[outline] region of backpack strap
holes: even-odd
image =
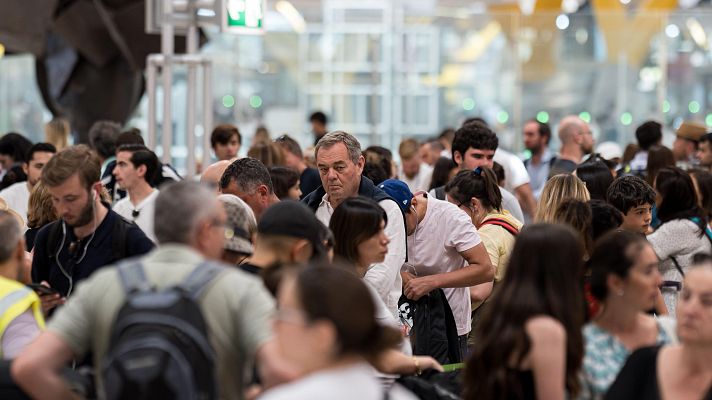
[[[496,225],[501,227],[508,231],[508,232],[514,236],[518,236],[519,230],[504,219],[496,218],[490,218],[483,221],[482,225]]]
[[[57,253],[62,249],[59,248],[60,242],[61,230],[63,222],[61,219],[50,223],[48,228],[48,233],[45,250],[48,258],[53,259]]]
[[[127,253],[127,241],[128,231],[133,222],[129,221],[117,214],[117,219],[114,224],[112,232],[112,256],[114,261],[118,261],[126,258]]]
[[[125,293],[128,294],[135,292],[147,292],[151,290],[151,287],[148,281],[142,264],[136,260],[131,260],[133,261],[120,263],[117,268]]]
[[[669,256],[675,267],[682,276],[683,277],[685,277],[685,274],[680,265],[674,256]]]
[[[220,264],[208,261],[204,261],[198,265],[178,287],[185,291],[189,296],[195,300],[199,298],[203,291],[207,286],[217,275],[225,270]]]

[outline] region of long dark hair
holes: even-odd
[[[387,224],[387,216],[385,212],[374,200],[363,197],[351,197],[343,201],[335,210],[330,220],[329,227],[333,233],[334,237],[334,255],[355,264],[359,263],[358,245],[379,232],[381,220]]]
[[[707,171],[697,169],[690,172],[691,176],[696,180],[699,198],[698,199],[701,207],[705,213],[708,219],[712,216],[712,174]]]
[[[473,197],[481,201],[485,208],[501,211],[502,207],[502,197],[494,171],[485,167],[479,167],[474,170],[464,170],[459,172],[445,187],[445,192],[460,204],[469,204]]]
[[[659,172],[662,168],[675,166],[674,156],[671,150],[663,146],[652,146],[648,152],[648,158],[646,170],[646,180],[652,187]]]
[[[440,157],[434,165],[430,186],[429,186],[428,190],[446,185],[449,181],[450,173],[454,168],[457,168],[457,164],[451,159],[447,157]]]
[[[525,331],[527,320],[540,315],[549,316],[559,321],[566,329],[566,387],[571,397],[576,397],[580,389],[579,374],[583,356],[583,341],[581,329],[584,321],[584,303],[582,291],[583,267],[583,249],[575,233],[567,226],[552,224],[534,224],[523,229],[516,241],[509,261],[505,278],[496,289],[488,307],[478,325],[477,341],[465,372],[465,400],[524,398],[523,388],[517,374],[511,371],[518,368],[531,349],[531,342]]]
[[[663,199],[658,208],[657,216],[663,224],[672,220],[679,219],[683,219],[698,218],[697,224],[700,229],[700,235],[704,234],[704,231],[707,224],[707,219],[704,212],[700,208],[698,204],[697,197],[692,180],[688,173],[677,167],[667,167],[660,170],[655,181],[655,189]]]
[[[634,232],[621,230],[607,233],[597,243],[586,267],[592,272],[589,280],[591,287],[591,294],[600,301],[605,301],[609,293],[607,280],[608,276],[612,274],[624,279],[628,277],[628,273],[633,266],[640,252],[648,243],[644,236]],[[634,247],[633,251],[629,250]]]
[[[385,326],[379,325],[375,319],[376,307],[368,290],[365,283],[355,275],[352,271],[332,265],[310,265],[299,270],[296,280],[297,297],[309,321],[325,320],[331,322],[336,329],[338,345],[337,350],[337,356],[352,354],[357,354],[372,360],[382,352],[398,344],[402,338],[398,330]]]
[[[591,199],[601,200],[605,201],[608,188],[614,180],[612,173],[606,164],[598,158],[593,160],[587,161],[578,166],[576,170],[576,175],[585,183],[590,195]]]

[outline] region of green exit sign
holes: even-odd
[[[227,32],[247,34],[263,34],[263,24],[266,7],[266,0],[224,0],[224,5],[223,9],[225,12],[222,25],[223,31]]]

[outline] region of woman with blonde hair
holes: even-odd
[[[584,182],[576,176],[569,174],[558,174],[549,179],[544,186],[540,199],[539,205],[535,217],[535,222],[540,223],[546,223],[555,222],[554,216],[559,205],[566,200],[572,199],[587,202],[590,200],[590,195]]]
[[[69,122],[67,119],[59,117],[53,119],[44,126],[45,138],[45,142],[49,143],[55,146],[58,152],[69,145],[69,137],[71,133]]]
[[[57,215],[52,202],[51,195],[45,186],[39,181],[34,187],[30,195],[28,202],[27,230],[25,234],[26,245],[27,251],[31,251],[34,245],[36,235],[42,227],[58,219]]]

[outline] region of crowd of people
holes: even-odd
[[[354,134],[328,129],[325,113],[311,115],[315,142],[305,149],[287,133],[274,139],[261,127],[245,157],[239,158],[242,136],[235,125],[217,125],[210,136],[215,163],[203,166],[199,177],[183,177],[146,147],[140,132],[109,121],[96,121],[89,133],[89,144],[68,145],[69,127],[64,119],[48,123],[45,142],[33,143],[17,132],[0,136],[0,355],[0,392],[3,398],[270,399],[712,399],[712,132],[690,120],[678,127],[672,150],[662,146],[662,124],[648,120],[636,129],[637,142],[623,150],[613,142],[596,144],[589,125],[577,116],[564,117],[555,128],[535,120],[525,122],[522,135],[529,157],[525,160],[499,147],[499,136],[482,118],[472,118],[425,141],[408,138],[399,143],[397,161],[390,150],[376,145],[363,149]],[[556,151],[548,145],[555,132],[562,147]]]

